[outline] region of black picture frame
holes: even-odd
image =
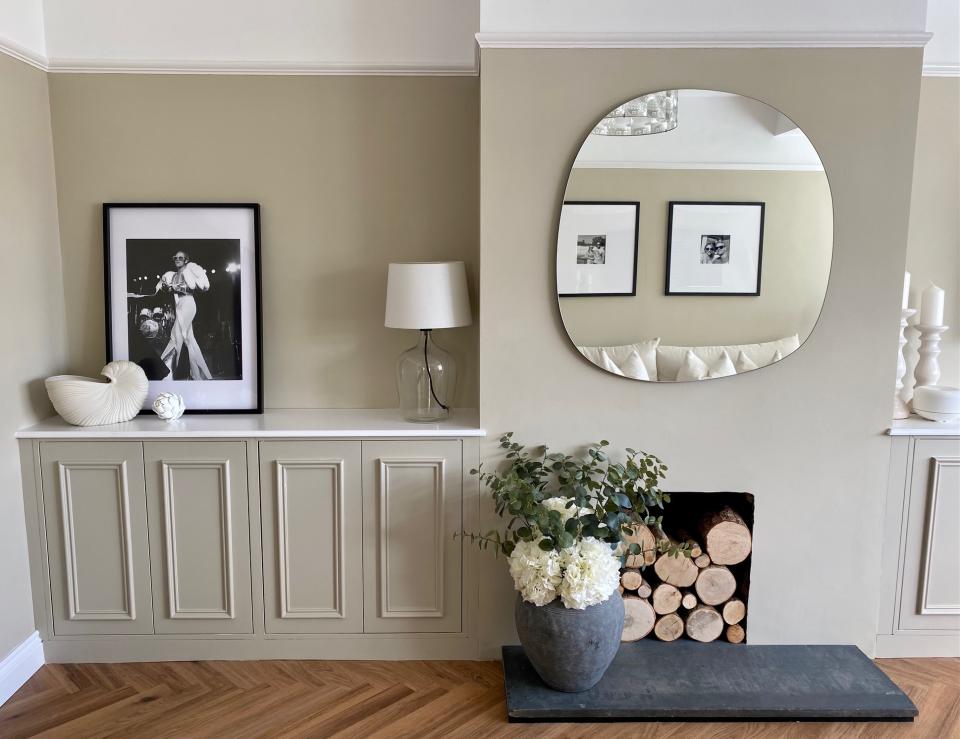
[[[634,210],[633,219],[632,253],[631,284],[630,291],[606,292],[560,292],[559,287],[560,275],[558,271],[558,298],[605,297],[631,297],[636,296],[638,259],[640,205],[639,201],[594,201],[566,200],[562,202],[562,206],[632,206]],[[558,220],[557,245],[557,257],[560,257],[560,244],[562,225]],[[561,208],[561,222],[564,213]]]
[[[263,330],[261,264],[261,216],[259,203],[184,203],[104,202],[102,206],[102,232],[104,263],[104,274],[106,360],[128,359],[128,356],[120,356],[115,347],[114,312],[117,306],[111,285],[115,264],[111,257],[112,251],[120,246],[111,243],[112,214],[140,209],[233,210],[248,210],[252,219],[252,252],[250,256],[253,268],[252,285],[252,313],[255,318],[255,326],[251,336],[241,337],[243,343],[253,340],[253,350],[249,358],[255,366],[255,380],[250,382],[255,401],[244,407],[198,407],[187,400],[185,414],[263,414],[263,357],[262,336]],[[151,404],[155,392],[151,381],[151,389],[141,415],[152,413]],[[241,358],[241,373],[248,370],[246,362]],[[171,237],[158,234],[156,239],[170,239]]]
[[[760,201],[669,201],[666,238],[666,256],[664,290],[664,296],[755,297],[761,295],[762,265],[765,213],[765,203]],[[671,279],[674,251],[673,239],[674,235],[675,206],[742,206],[752,208],[759,207],[759,230],[758,234],[755,282],[755,290],[749,291],[680,291],[671,289]]]

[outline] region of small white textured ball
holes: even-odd
[[[153,407],[154,412],[161,418],[168,421],[173,421],[179,419],[183,414],[185,410],[185,404],[181,395],[165,392],[159,395],[154,402]]]

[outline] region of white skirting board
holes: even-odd
[[[0,705],[4,704],[45,662],[43,646],[39,634],[35,631],[8,654],[0,663]]]

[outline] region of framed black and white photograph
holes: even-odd
[[[107,360],[127,359],[138,363],[150,382],[144,409],[149,409],[160,392],[172,392],[183,396],[188,413],[262,413],[259,209],[258,204],[107,204],[103,205]]]
[[[565,201],[562,208],[558,234],[557,265],[557,289],[560,297],[617,296],[631,296],[636,294],[638,229],[639,225],[639,202],[599,202]]]
[[[756,296],[760,295],[764,215],[764,202],[688,202],[669,202],[665,295],[697,295]]]

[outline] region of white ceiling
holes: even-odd
[[[736,32],[777,33],[810,32],[900,32],[924,30],[925,4],[922,0],[804,0],[800,2],[761,0],[687,0],[683,2],[650,0],[550,0],[550,12],[544,12],[544,0],[482,0],[479,30],[484,33],[606,33]]]
[[[933,36],[924,51],[924,74],[935,74],[956,75],[960,74],[960,0],[927,0],[927,29],[932,32]]]
[[[960,3],[956,0],[806,0],[799,2],[760,0],[686,0],[682,4],[655,0],[549,0],[549,13],[543,0],[149,0],[0,0],[0,50],[54,71],[131,71],[301,73],[476,74],[476,33],[482,43],[506,39],[508,43],[616,44],[656,46],[773,45],[921,45],[929,3],[929,29],[935,33],[924,58],[929,72],[960,73]]]
[[[822,164],[814,148],[805,135],[775,109],[759,101],[741,96],[709,91],[681,90],[679,94],[678,126],[668,133],[636,136],[615,136],[587,135],[573,166],[581,168],[709,169],[822,171]]]

